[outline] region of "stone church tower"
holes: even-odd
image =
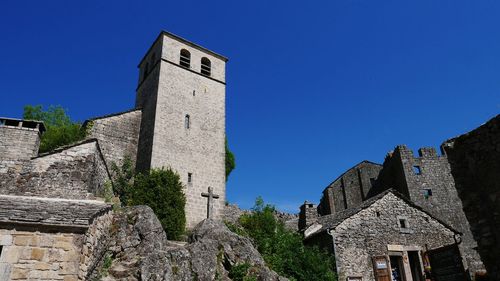
[[[137,156],[137,170],[153,168],[170,167],[180,175],[181,180],[185,186],[187,227],[191,228],[209,215],[214,218],[219,218],[225,202],[225,66],[227,58],[168,32],[162,32],[155,41],[139,64],[140,73],[136,97],[136,108],[142,108],[142,117]],[[215,196],[208,198],[209,186]]]

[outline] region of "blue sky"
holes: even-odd
[[[237,160],[237,167],[227,183],[228,200],[248,209],[259,195],[282,210],[295,211],[304,200],[318,201],[324,187],[346,169],[365,159],[378,162],[397,144],[406,144],[414,149],[424,146],[437,146],[446,139],[471,130],[500,112],[500,1],[442,1],[430,0],[408,1],[379,1],[357,0],[332,1],[255,1],[4,1],[0,6],[0,116],[20,117],[25,104],[59,104],[66,108],[74,119],[80,120],[128,109],[133,106],[138,73],[136,66],[161,29],[168,30],[230,58],[227,68],[227,135]]]

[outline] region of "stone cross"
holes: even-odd
[[[207,197],[208,198],[207,207],[207,218],[211,219],[213,214],[213,199],[218,199],[219,197],[219,195],[213,193],[213,191],[212,187],[208,187],[208,193],[201,193],[202,198],[203,197]]]

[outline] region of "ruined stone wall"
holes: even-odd
[[[113,212],[109,212],[95,219],[87,231],[84,238],[82,250],[82,256],[80,260],[81,264],[79,270],[79,276],[80,280],[88,280],[89,276],[95,269],[103,257],[109,245],[111,233],[110,234],[113,218]]]
[[[492,280],[500,280],[500,264],[499,260],[500,254],[500,114],[480,127],[468,133],[444,142],[442,146],[446,153],[451,167],[451,172],[454,178],[459,197],[462,201],[463,208],[470,224],[473,235],[478,244],[478,251]]]
[[[12,230],[0,229],[0,246],[2,246],[2,252],[0,258],[0,280],[55,280],[74,281],[78,280],[79,264],[83,238],[82,234],[30,232]]]
[[[64,198],[71,199],[93,199],[97,197],[101,197],[104,189],[104,184],[109,178],[106,165],[99,151],[98,145],[95,140],[90,140],[68,148],[63,148],[42,156],[35,158],[30,161],[3,161],[0,165],[0,170],[4,173],[0,173],[0,194]]]
[[[332,214],[336,212],[355,207],[359,205],[367,198],[368,194],[373,187],[382,168],[381,165],[366,161],[363,162],[348,170],[332,183],[329,187],[324,190],[322,199],[318,207],[318,212],[322,215]]]
[[[449,163],[447,157],[443,155],[438,155],[434,148],[423,148],[419,149],[419,154],[416,158],[413,153],[408,147],[401,145],[396,148],[392,158],[387,159],[395,162],[388,165],[394,167],[394,172],[400,172],[391,176],[395,179],[404,179],[404,185],[397,186],[396,189],[407,195],[410,200],[438,218],[444,221],[459,231],[463,233],[463,244],[465,248],[465,256],[472,273],[484,269],[480,257],[475,249],[477,245],[472,235],[468,221],[463,211],[462,204],[457,192]],[[390,185],[382,182],[381,185],[387,188],[391,187]]]
[[[333,231],[336,263],[339,280],[345,280],[349,276],[362,276],[364,280],[374,280],[372,257],[380,255],[388,255],[388,245],[412,246],[416,249],[434,249],[447,245],[454,244],[454,233],[437,221],[425,213],[407,204],[392,193],[388,194],[370,206],[340,223]],[[401,232],[398,222],[400,217],[406,218],[409,226],[408,231]]]
[[[129,157],[135,163],[137,155],[137,151],[142,110],[135,110],[127,112],[121,113],[114,115],[102,117],[90,120],[85,123],[88,134],[87,139],[97,139],[104,157],[110,168],[113,162],[119,167],[122,165],[124,157]]]
[[[19,127],[0,125],[0,160],[12,159],[19,160],[25,160],[37,156],[40,143],[40,138],[38,129],[31,128]]]

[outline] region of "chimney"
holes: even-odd
[[[0,117],[0,160],[27,160],[38,155],[38,151],[40,143],[40,138],[45,130],[44,122]]]
[[[303,205],[302,204],[300,208],[299,219],[299,230],[303,230],[317,221],[318,215],[318,213],[316,205],[307,201],[305,201]]]

